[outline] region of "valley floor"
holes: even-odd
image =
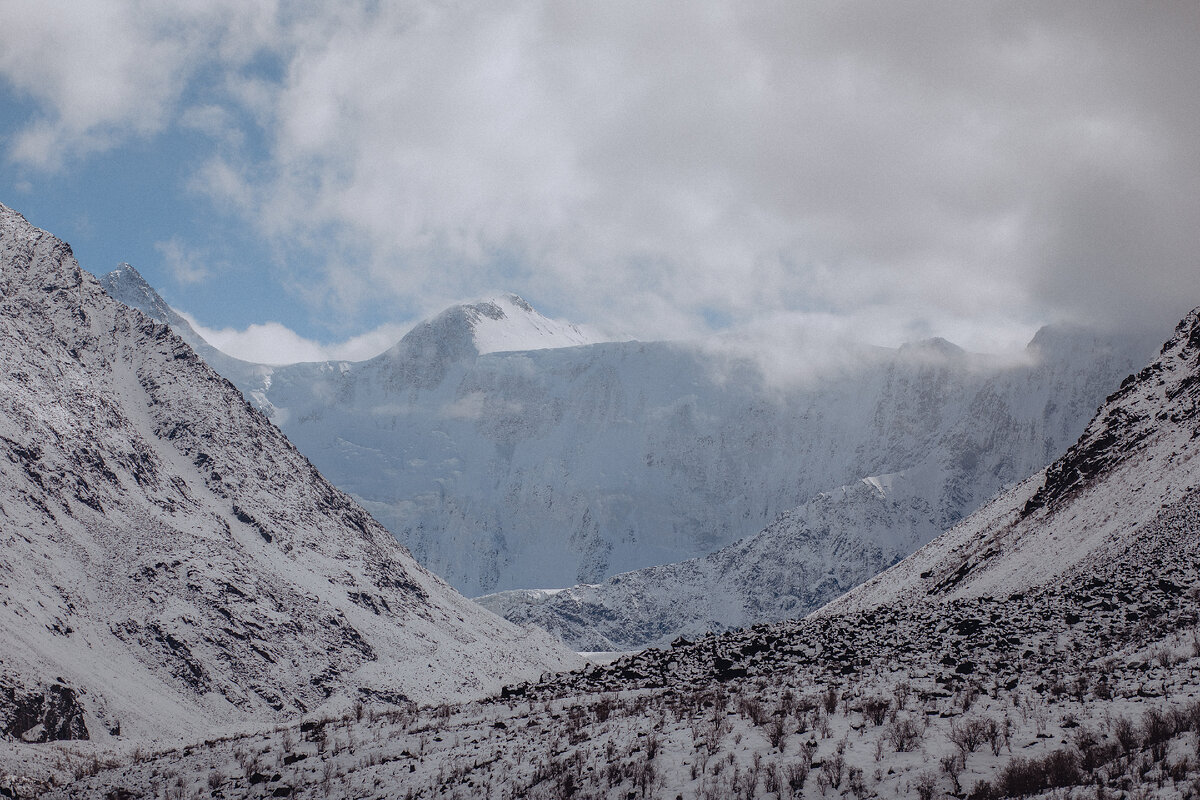
[[[85,744],[24,746],[9,755],[37,753],[42,772],[25,781],[10,774],[3,785],[15,796],[134,798],[334,797],[339,798],[726,798],[1015,796],[1098,797],[1193,797],[1200,787],[1200,521],[1193,495],[1143,528],[1142,535],[1093,555],[1053,584],[1001,597],[936,601],[764,626],[640,653],[539,683],[510,688],[493,700],[457,706],[366,708],[336,719],[315,719],[153,753],[127,751],[112,756]]]

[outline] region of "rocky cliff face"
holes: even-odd
[[[541,625],[580,650],[629,650],[704,633],[804,616],[904,557],[962,519],[1003,486],[1039,469],[1077,435],[1106,391],[1099,376],[1124,364],[1107,345],[1082,330],[1045,329],[1030,343],[1027,363],[998,367],[939,340],[904,347],[883,364],[877,385],[859,375],[859,383],[871,411],[863,432],[840,431],[859,459],[834,451],[821,460],[813,456],[813,444],[838,431],[839,419],[831,412],[814,432],[812,441],[797,441],[797,471],[824,463],[828,475],[843,474],[847,466],[904,466],[899,472],[867,476],[818,496],[781,516],[762,531],[707,556],[621,574],[604,581],[556,591],[510,591],[481,596],[478,601],[511,620]],[[1113,373],[1110,386],[1121,379]]]
[[[5,648],[0,657],[0,723],[8,734],[32,740],[191,730],[213,723],[278,717],[360,698],[451,698],[491,691],[516,673],[528,675],[574,663],[572,655],[483,611],[416,564],[407,551],[347,495],[330,485],[272,424],[166,326],[111,300],[92,277],[79,269],[68,246],[0,205],[0,473],[0,587],[0,622]]]

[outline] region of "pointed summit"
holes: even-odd
[[[522,351],[577,346],[596,343],[600,339],[573,324],[548,318],[537,311],[527,301],[515,294],[507,293],[485,301],[467,306],[475,345],[480,354],[505,351]]]
[[[417,346],[424,351],[455,356],[480,355],[495,352],[539,350],[592,344],[602,340],[573,324],[547,318],[521,297],[510,292],[472,303],[452,306],[433,318],[420,323],[402,339],[399,345]]]
[[[130,307],[141,311],[156,321],[175,325],[174,318],[178,316],[133,266],[123,261],[117,268],[98,278],[101,285],[112,298]]]
[[[451,364],[472,359],[477,356],[497,352],[543,350],[592,344],[603,340],[570,323],[550,319],[539,313],[526,301],[516,294],[507,293],[473,303],[452,306],[431,319],[419,323],[396,344],[379,358],[399,368],[403,382],[427,388],[440,382]]]
[[[261,369],[229,356],[213,347],[195,330],[187,320],[170,306],[133,266],[123,261],[117,268],[96,279],[108,295],[127,307],[137,310],[156,322],[167,325],[211,366],[229,379],[251,381]]]
[[[931,338],[903,343],[898,350],[901,354],[911,357],[940,359],[945,360],[966,358],[967,353],[964,349],[942,337],[933,337]]]

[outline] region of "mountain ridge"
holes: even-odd
[[[518,672],[534,675],[579,661],[543,636],[513,627],[469,602],[417,564],[399,543],[346,494],[333,487],[229,381],[216,373],[171,329],[109,298],[94,277],[80,269],[69,246],[0,204],[0,353],[7,367],[0,381],[0,513],[5,521],[0,566],[4,595],[0,620],[7,651],[0,658],[0,727],[9,736],[31,739],[195,731],[248,719],[281,719],[328,704],[345,705],[358,699],[455,698],[488,693]]]

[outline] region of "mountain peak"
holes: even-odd
[[[533,350],[577,346],[595,343],[598,339],[573,324],[547,318],[520,296],[512,293],[504,293],[476,303],[463,306],[475,348],[479,354],[495,352]]]
[[[404,369],[409,379],[420,385],[431,385],[441,379],[450,364],[488,353],[562,348],[596,343],[601,340],[570,323],[547,318],[517,294],[505,293],[475,302],[452,306],[434,317],[418,324],[380,358],[419,364],[421,369]]]
[[[916,341],[903,343],[899,349],[900,353],[912,356],[918,356],[948,359],[957,359],[966,355],[966,350],[942,337],[933,337]]]
[[[110,296],[125,305],[139,310],[159,323],[167,323],[173,321],[170,307],[154,289],[133,266],[126,262],[121,262],[117,268],[98,278],[101,285]]]

